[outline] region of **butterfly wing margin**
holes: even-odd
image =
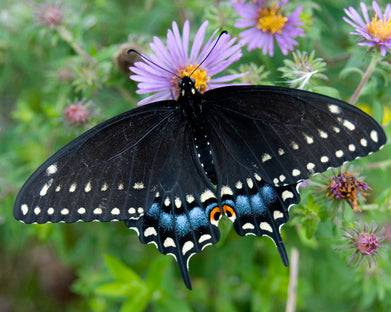
[[[277,185],[293,184],[308,177],[312,174],[322,172],[331,167],[338,167],[347,161],[373,153],[382,147],[386,142],[386,137],[383,129],[375,120],[357,108],[342,101],[310,92],[286,88],[262,86],[237,86],[216,89],[206,92],[203,105],[209,109],[208,122],[211,129],[213,145],[221,146],[221,151],[215,156],[217,162],[224,163],[231,168],[238,165],[242,170],[251,172],[251,176],[258,173],[267,183]],[[234,178],[238,181],[244,178],[239,171]]]

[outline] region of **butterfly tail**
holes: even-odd
[[[281,227],[288,221],[289,217],[288,211],[291,206],[299,202],[300,198],[295,185],[279,187],[261,181],[255,184],[253,180],[252,183],[239,184],[240,188],[236,188],[231,194],[222,194],[222,204],[224,208],[225,215],[233,222],[235,230],[239,235],[244,236],[254,235],[255,236],[266,236],[272,239],[278,250],[284,265],[289,266],[289,259],[280,232]]]

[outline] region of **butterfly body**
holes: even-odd
[[[288,259],[280,233],[280,227],[288,221],[289,208],[301,200],[295,186],[312,174],[325,171],[330,167],[337,167],[350,160],[367,155],[381,148],[386,142],[384,131],[372,118],[356,108],[336,99],[304,91],[275,87],[249,86],[236,86],[213,89],[202,94],[197,91],[191,78],[185,76],[180,83],[178,99],[154,103],[126,112],[103,123],[88,131],[53,155],[29,178],[17,196],[14,208],[15,219],[28,223],[94,221],[122,221],[130,228],[136,231],[142,244],[155,244],[161,253],[172,255],[178,263],[183,278],[187,286],[191,287],[188,266],[191,257],[219,240],[218,222],[223,215],[230,219],[239,235],[269,236],[275,243],[283,261],[287,265]]]

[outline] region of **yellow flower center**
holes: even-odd
[[[376,38],[380,39],[381,41],[385,41],[391,39],[391,19],[387,20],[381,20],[377,16],[373,17],[371,22],[367,25],[367,29],[370,34]]]
[[[288,18],[284,16],[280,13],[280,9],[281,8],[276,5],[271,6],[273,7],[267,8],[263,8],[259,10],[259,16],[257,24],[257,28],[263,31],[264,32],[268,32],[273,34],[277,33],[281,34],[284,27],[288,20]]]
[[[179,71],[178,75],[182,78],[186,76],[191,76],[195,81],[195,86],[197,90],[202,93],[205,92],[208,85],[207,84],[210,79],[210,77],[208,76],[206,71],[200,68],[199,67],[196,71],[195,68],[199,65],[189,65],[184,68],[180,70]]]

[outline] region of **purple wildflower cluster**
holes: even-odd
[[[359,204],[358,203],[359,195],[365,197],[367,193],[370,189],[367,183],[366,183],[361,179],[348,172],[343,172],[331,178],[328,185],[327,190],[327,195],[332,198],[339,201],[346,200],[351,206],[354,212],[360,212]]]
[[[276,41],[284,55],[293,50],[298,43],[294,38],[305,35],[301,26],[300,15],[302,11],[302,7],[297,7],[291,14],[287,14],[284,9],[289,0],[282,0],[275,3],[268,0],[258,0],[249,2],[248,1],[234,1],[233,5],[236,11],[240,16],[235,25],[236,27],[246,29],[240,34],[241,42],[246,45],[249,51],[253,50],[257,48],[261,49],[263,53],[272,56],[274,55],[274,42]]]
[[[367,260],[370,266],[375,261],[375,257],[379,250],[382,246],[383,238],[378,227],[375,225],[359,224],[358,222],[353,229],[345,232],[345,236],[347,239],[351,248],[355,251],[354,252],[350,260],[351,264],[360,264],[364,258]]]
[[[361,37],[360,45],[367,46],[374,48],[378,48],[384,57],[391,48],[391,3],[387,4],[384,13],[384,15],[377,1],[373,1],[372,5],[373,13],[371,17],[370,16],[368,7],[363,2],[360,5],[362,16],[352,7],[345,9],[346,17],[343,19],[352,26],[356,29],[351,33]]]
[[[63,9],[60,3],[44,3],[39,5],[36,9],[36,13],[37,21],[42,25],[51,28],[58,26],[62,24],[64,18]]]

